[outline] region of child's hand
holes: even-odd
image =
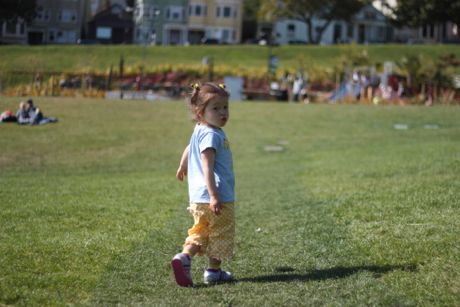
[[[184,177],[187,176],[187,166],[181,165],[180,165],[176,173],[176,177],[179,181],[183,181]]]
[[[209,206],[211,211],[217,215],[219,215],[222,208],[222,204],[218,198],[212,197],[211,197]]]

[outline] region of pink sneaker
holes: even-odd
[[[177,284],[183,287],[188,287],[193,286],[193,283],[191,275],[191,259],[189,255],[183,253],[179,253],[174,256],[171,262],[171,264]]]

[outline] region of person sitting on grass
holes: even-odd
[[[18,124],[24,125],[28,124],[29,125],[41,125],[49,123],[54,123],[58,121],[57,118],[51,117],[44,117],[40,109],[34,105],[33,99],[28,99],[27,102],[21,102],[18,111],[16,115]]]
[[[189,211],[194,219],[194,225],[188,231],[188,236],[185,240],[182,252],[173,257],[171,264],[177,284],[184,287],[193,286],[191,271],[192,256],[206,254],[210,263],[204,274],[204,284],[232,281],[232,273],[221,270],[221,261],[232,257],[233,253],[235,226],[234,199],[234,178],[232,156],[227,138],[222,128],[227,122],[229,118],[228,104],[229,94],[223,85],[217,85],[213,83],[206,83],[201,86],[195,84],[189,103],[196,124],[189,145],[184,149],[176,176],[178,180],[183,181],[184,177],[188,176],[189,195],[190,199]]]
[[[21,125],[27,125],[31,124],[31,119],[28,112],[27,107],[25,102],[20,102],[18,111],[16,112],[17,123]]]

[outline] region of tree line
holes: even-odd
[[[244,20],[273,21],[279,18],[287,18],[297,20],[306,24],[308,33],[307,34],[306,41],[313,44],[318,43],[321,39],[323,33],[333,20],[339,20],[348,21],[365,6],[375,1],[368,0],[258,0],[245,0],[244,5]],[[460,26],[460,0],[397,0],[394,6],[390,5],[388,1],[382,0],[380,1],[389,13],[388,17],[395,26],[401,27],[405,26],[416,27],[426,25],[433,25],[443,23],[450,21]],[[316,19],[323,20],[322,26],[313,30],[312,21]]]

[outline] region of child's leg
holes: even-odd
[[[191,268],[192,257],[196,255],[201,255],[206,250],[208,233],[207,228],[208,223],[203,212],[205,212],[208,207],[207,205],[191,204],[190,211],[194,219],[194,224],[192,228],[188,230],[188,236],[185,241],[182,252],[174,256],[171,263],[175,278],[178,285],[186,287],[193,285],[192,279]]]
[[[233,277],[231,273],[223,270],[221,268],[222,259],[229,259],[233,255],[234,235],[235,231],[234,214],[234,207],[233,203],[225,203],[222,208],[220,215],[215,215],[213,214],[210,220],[209,231],[209,242],[207,252],[209,259],[209,264],[208,268],[204,273],[204,283],[206,284],[223,282],[227,282],[233,280]]]
[[[228,282],[233,280],[233,276],[232,273],[225,271],[220,268],[221,264],[221,260],[219,259],[210,257],[209,260],[209,264],[208,269],[205,270],[203,278],[205,284],[208,284],[224,282]]]
[[[182,253],[189,255],[191,257],[193,257],[199,252],[200,248],[201,247],[195,244],[188,244],[183,247]]]
[[[210,269],[219,270],[221,266],[222,261],[221,260],[216,258],[210,257],[209,260],[208,268]]]

